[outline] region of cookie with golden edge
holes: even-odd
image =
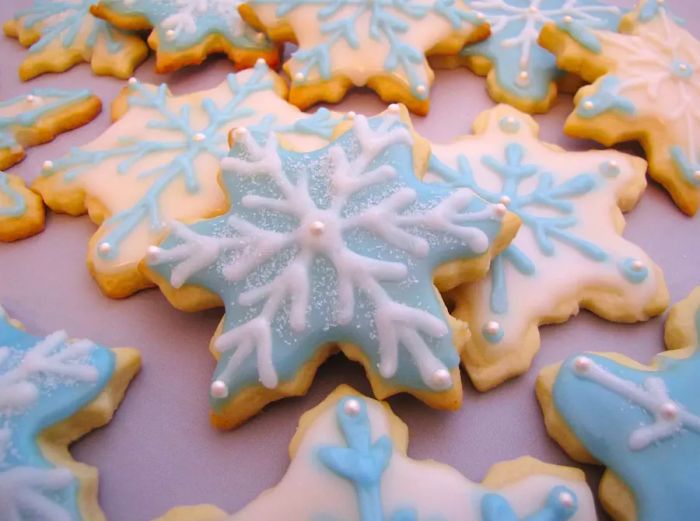
[[[489,27],[476,17],[463,0],[448,2],[437,0],[412,0],[405,2],[376,2],[369,0],[345,3],[332,0],[308,1],[286,0],[253,0],[240,6],[239,10],[244,19],[258,30],[265,31],[274,42],[295,42],[299,46],[283,66],[291,79],[290,102],[303,109],[322,101],[335,103],[341,100],[350,88],[366,86],[375,91],[384,102],[402,102],[415,114],[426,115],[429,109],[429,95],[434,73],[425,59],[426,55],[450,55],[458,53],[465,44],[486,38]]]
[[[668,305],[669,296],[662,271],[642,249],[622,236],[624,225],[623,211],[631,210],[642,195],[646,185],[645,160],[613,150],[571,152],[541,141],[538,136],[539,127],[532,117],[506,105],[499,105],[480,114],[474,124],[474,135],[460,137],[450,144],[433,146],[426,180],[472,190],[491,204],[501,203],[520,218],[522,225],[513,242],[492,261],[490,271],[485,278],[463,285],[446,295],[454,317],[469,324],[472,332],[463,355],[463,362],[474,385],[480,390],[486,390],[527,371],[540,345],[539,327],[544,324],[564,322],[584,307],[609,320],[628,322],[645,320],[662,312]]]
[[[32,5],[17,12],[3,27],[5,35],[18,39],[23,46],[28,48],[26,57],[20,66],[19,72],[20,78],[24,81],[48,72],[62,72],[81,62],[90,63],[94,74],[101,75],[109,75],[124,79],[131,76],[135,67],[145,60],[149,50],[138,34],[116,28],[92,15],[89,8],[98,0],[64,0],[59,2],[52,0],[33,0]]]
[[[101,110],[101,100],[88,89],[75,90],[48,88],[35,88],[28,94],[0,101],[0,170],[6,169],[19,162],[26,156],[25,148],[49,142],[62,133],[84,125],[93,120]]]
[[[284,100],[286,89],[285,82],[260,59],[254,68],[229,75],[215,88],[177,96],[171,95],[166,85],[154,86],[131,80],[112,106],[113,125],[85,146],[73,148],[66,156],[46,162],[40,175],[33,185],[53,211],[77,215],[87,214],[100,227],[90,240],[87,257],[88,268],[104,293],[111,298],[123,298],[152,285],[137,269],[147,248],[161,237],[170,219],[189,220],[216,215],[226,210],[226,200],[217,182],[218,162],[228,153],[227,135],[234,126],[273,129],[291,146],[302,149],[319,147],[327,143],[341,118],[325,109],[306,115]]]
[[[443,291],[485,275],[491,258],[508,244],[518,226],[502,204],[486,204],[471,191],[421,183],[416,167],[426,163],[415,159],[415,141],[406,111],[394,104],[382,115],[369,119],[355,114],[351,128],[322,149],[300,154],[280,146],[273,135],[237,128],[231,155],[223,160],[220,181],[231,207],[220,216],[190,224],[171,222],[169,236],[157,247],[151,248],[143,269],[176,307],[191,311],[224,304],[226,312],[210,346],[218,362],[210,389],[213,423],[222,429],[235,427],[276,399],[305,394],[319,365],[338,350],[364,366],[376,396],[382,398],[405,391],[434,407],[456,410],[463,400],[458,359],[468,333],[464,324],[450,319],[435,286]]]
[[[41,232],[44,228],[45,217],[44,206],[40,196],[27,188],[20,177],[0,172],[0,242],[10,242],[26,238]]]
[[[97,469],[73,460],[68,450],[70,444],[87,433],[109,422],[122,399],[130,381],[140,369],[139,353],[132,348],[107,349],[87,340],[69,339],[63,330],[44,337],[38,337],[25,332],[20,323],[10,319],[0,307],[0,421],[0,484],[3,519],[92,520],[101,521],[105,519],[97,502]]]
[[[592,50],[583,46],[560,28],[550,25],[544,26],[539,42],[555,54],[559,67],[579,75],[593,84],[580,89],[575,98],[575,111],[566,119],[565,132],[576,137],[594,139],[608,146],[624,141],[639,140],[648,156],[650,175],[668,191],[678,207],[687,214],[694,215],[700,205],[700,110],[697,103],[700,98],[700,44],[667,9],[665,2],[658,0],[645,0],[622,20],[619,33],[601,30],[592,31],[599,46]]]
[[[497,521],[523,519],[546,519],[550,521],[594,521],[596,517],[593,499],[582,472],[578,469],[546,464],[529,456],[493,465],[482,483],[474,483],[447,465],[432,460],[418,461],[407,457],[408,428],[392,411],[388,405],[363,396],[348,386],[340,386],[322,402],[302,416],[289,448],[291,462],[281,481],[238,512],[230,515],[211,505],[175,508],[156,521],[251,521],[279,519],[298,521],[313,519],[405,520],[440,519],[446,521]]]
[[[694,518],[700,506],[697,483],[699,477],[697,458],[700,451],[700,395],[697,375],[700,370],[700,288],[696,288],[688,297],[674,306],[669,313],[665,330],[666,352],[659,354],[648,367],[617,353],[585,354],[573,356],[561,364],[545,368],[537,379],[537,396],[543,411],[548,432],[572,458],[582,462],[603,465],[606,470],[600,485],[600,498],[605,508],[616,521],[668,521]]]
[[[237,10],[238,2],[229,0],[101,0],[90,8],[93,14],[122,29],[128,30],[151,31],[147,41],[149,45],[156,53],[156,70],[161,73],[172,72],[185,66],[199,64],[212,54],[224,53],[232,60],[237,70],[252,67],[260,57],[272,67],[278,66],[280,47],[268,40],[265,35],[253,29],[242,20]]]

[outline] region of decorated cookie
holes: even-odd
[[[170,72],[185,66],[201,63],[209,54],[224,53],[241,69],[253,66],[258,58],[262,58],[275,67],[279,60],[279,49],[266,38],[264,34],[254,30],[241,19],[237,9],[239,2],[235,0],[100,0],[91,9],[92,13],[123,29],[138,30],[152,30],[148,40],[149,46],[156,51],[156,68],[158,72]]]
[[[575,460],[607,466],[600,488],[600,498],[604,507],[616,521],[673,521],[694,519],[700,510],[700,468],[697,463],[700,452],[700,350],[700,287],[672,308],[666,324],[665,339],[668,352],[658,355],[650,366],[644,366],[622,355],[612,353],[575,355],[562,364],[544,369],[538,378],[537,395],[543,410],[548,432]]]
[[[408,427],[392,412],[388,405],[362,396],[349,387],[341,386],[316,407],[303,415],[290,446],[291,464],[279,484],[230,517],[211,506],[186,507],[173,510],[157,521],[251,521],[283,519],[287,521],[325,520],[460,521],[594,521],[596,517],[592,496],[580,470],[543,463],[530,457],[499,463],[492,468],[482,484],[473,483],[449,466],[432,461],[417,461],[407,457]]]
[[[488,36],[488,27],[469,9],[464,0],[405,0],[393,2],[368,0],[252,0],[240,7],[242,16],[255,27],[266,31],[272,40],[280,42],[291,41],[298,43],[299,47],[285,64],[285,69],[291,78],[290,102],[303,109],[321,101],[338,102],[352,86],[366,86],[376,91],[385,102],[403,102],[415,113],[425,115],[429,108],[429,93],[434,75],[424,56],[457,54],[465,43],[479,40]]]
[[[508,103],[528,112],[547,112],[555,100],[558,86],[564,89],[575,84],[570,77],[565,76],[556,66],[555,57],[536,43],[540,30],[545,23],[552,23],[583,47],[595,52],[601,48],[591,28],[617,30],[622,10],[604,1],[585,0],[465,0],[468,5],[484,17],[491,27],[491,36],[482,42],[468,45],[456,56],[437,57],[432,64],[442,67],[454,67],[465,64],[477,74],[486,75],[488,92],[495,101]]]
[[[72,521],[105,519],[97,503],[97,470],[72,459],[67,449],[69,444],[91,431],[109,422],[123,397],[128,384],[138,371],[140,364],[139,352],[131,348],[109,349],[96,345],[88,340],[71,340],[62,330],[41,338],[27,333],[18,322],[9,319],[0,307],[0,506],[3,520],[12,521],[31,520]]]
[[[316,148],[326,143],[339,119],[323,108],[309,117],[283,100],[286,90],[284,82],[261,61],[254,69],[230,75],[217,88],[176,97],[163,85],[156,87],[132,80],[113,106],[113,116],[118,119],[107,131],[85,146],[74,149],[65,157],[45,163],[42,174],[33,186],[53,210],[78,215],[87,212],[100,227],[92,239],[88,251],[88,266],[104,292],[111,297],[124,297],[150,284],[138,272],[137,267],[147,248],[163,234],[166,221],[173,219],[192,220],[220,214],[227,208],[226,199],[217,182],[219,162],[229,150],[226,136],[235,125],[277,130],[293,147]]]
[[[540,344],[538,325],[565,321],[582,306],[609,320],[628,322],[644,320],[663,311],[667,307],[668,294],[661,271],[640,248],[621,237],[624,221],[621,211],[632,209],[645,188],[645,161],[616,151],[568,152],[538,140],[538,126],[532,118],[506,105],[500,105],[481,114],[473,125],[476,135],[462,137],[451,144],[434,146],[427,179],[470,189],[487,201],[504,204],[521,219],[522,226],[512,244],[494,260],[487,278],[459,288],[449,295],[454,304],[453,316],[469,323],[472,334],[462,358],[475,387],[486,390],[527,370]]]
[[[32,146],[51,141],[56,135],[83,125],[95,118],[101,109],[101,101],[88,90],[63,90],[48,88],[38,88],[32,90],[30,94],[16,97],[0,102],[0,169],[6,169],[25,158],[25,147]]]
[[[20,177],[6,174],[0,171],[0,242],[9,242],[25,238],[36,234],[43,230],[45,217],[44,212],[44,206],[40,196],[27,188],[24,182]]]
[[[89,8],[99,0],[33,0],[33,5],[17,12],[13,18],[4,24],[4,34],[18,39],[23,46],[28,47],[28,57],[20,64],[19,77],[24,81],[47,72],[62,72],[81,62],[90,63],[94,73],[100,75],[110,75],[125,79],[131,76],[135,67],[147,57],[148,48],[137,34],[116,28],[92,15]]]
[[[593,49],[583,46],[569,34],[554,26],[546,26],[539,42],[556,54],[560,66],[594,83],[580,90],[575,99],[576,108],[566,121],[565,131],[574,136],[594,139],[608,146],[615,143],[635,139],[640,141],[648,156],[650,175],[667,189],[680,209],[691,216],[700,208],[700,96],[700,43],[680,25],[679,20],[668,12],[662,0],[644,0],[639,7],[624,18],[620,28],[622,34],[600,30],[592,31],[599,46]]]
[[[405,390],[434,407],[456,409],[462,402],[459,355],[466,334],[465,325],[455,323],[451,333],[447,313],[432,283],[433,271],[445,263],[444,272],[435,275],[445,288],[484,275],[493,251],[513,235],[514,226],[502,223],[506,211],[502,205],[487,205],[470,191],[420,183],[413,163],[413,135],[399,117],[399,106],[392,106],[386,114],[370,120],[355,115],[353,127],[325,148],[309,153],[295,153],[278,146],[274,135],[261,136],[243,128],[236,131],[231,155],[222,162],[222,184],[231,206],[223,216],[189,225],[173,223],[166,242],[149,250],[150,274],[176,307],[192,310],[223,302],[227,312],[211,344],[219,362],[210,388],[214,425],[224,428],[237,426],[272,400],[306,393],[317,367],[337,349],[364,365],[376,395],[382,398]]]

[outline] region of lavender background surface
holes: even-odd
[[[76,459],[100,468],[100,503],[110,521],[148,521],[177,505],[211,503],[233,513],[280,480],[288,464],[287,447],[300,415],[342,382],[369,393],[369,386],[360,367],[338,356],[321,367],[307,397],[280,401],[234,432],[218,432],[208,424],[207,390],[215,363],[206,347],[223,312],[219,310],[188,314],[173,309],[157,290],[147,290],[121,302],[103,297],[85,267],[87,241],[96,228],[86,216],[77,218],[49,213],[46,231],[34,238],[0,246],[0,303],[36,334],[65,329],[73,336],[87,337],[109,346],[136,346],[142,351],[143,367],[111,424],[76,443],[71,450]],[[475,482],[482,479],[491,464],[528,454],[551,463],[575,465],[546,434],[533,390],[538,369],[584,350],[616,350],[645,362],[662,349],[664,316],[636,325],[613,324],[584,311],[566,324],[542,328],[542,348],[530,372],[483,395],[474,390],[467,380],[463,408],[457,413],[438,412],[405,395],[390,400],[393,409],[410,427],[409,455],[418,459],[430,458],[452,465]],[[625,236],[642,246],[664,270],[674,303],[700,283],[700,216],[690,219],[677,210],[666,193],[652,182],[638,207],[628,215]],[[25,160],[8,171],[30,181],[38,175],[43,160],[59,158],[72,147],[84,144],[109,127],[109,105],[124,83],[112,77],[93,77],[86,63],[62,74],[47,74],[22,85],[16,72],[25,52],[16,40],[0,36],[0,100],[27,92],[34,87],[92,88],[103,100],[105,109],[98,119],[43,146],[30,149]],[[428,118],[413,117],[418,131],[438,143],[469,132],[476,114],[494,104],[486,94],[484,79],[466,70],[438,71]],[[202,65],[167,75],[156,75],[152,56],[135,74],[145,82],[168,82],[175,95],[216,86],[233,67],[226,59],[210,59]],[[561,96],[550,114],[538,117],[544,139],[575,151],[599,146],[593,143],[567,138],[562,133],[563,120],[573,107],[569,96]],[[356,91],[335,107],[372,115],[384,106],[370,91]],[[676,0],[669,2],[676,13],[685,18],[691,31],[700,36],[700,14],[695,0]],[[1,0],[0,21],[8,20],[17,9],[31,4],[30,0]],[[597,487],[600,468],[584,467],[592,486]],[[614,2],[631,8],[631,0]],[[635,145],[624,149],[639,152]]]

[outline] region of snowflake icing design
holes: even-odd
[[[357,85],[364,85],[373,76],[391,74],[408,84],[413,97],[422,100],[428,99],[432,73],[424,58],[424,53],[451,33],[467,38],[482,21],[462,1],[433,0],[252,0],[248,4],[268,27],[276,25],[283,19],[288,19],[300,41],[300,46],[287,64],[295,86],[320,79],[326,81],[338,74],[348,76]],[[347,57],[348,47],[354,57]]]
[[[450,370],[457,367],[458,359],[443,312],[431,283],[432,269],[445,262],[484,254],[501,225],[502,206],[486,206],[471,191],[421,184],[413,172],[410,132],[398,119],[398,106],[392,107],[388,116],[368,120],[357,115],[352,129],[325,149],[302,155],[279,148],[273,135],[261,145],[250,131],[237,131],[232,156],[222,162],[224,185],[231,202],[231,211],[222,217],[188,226],[173,223],[171,237],[149,253],[150,265],[175,288],[191,283],[222,295],[227,312],[222,333],[214,343],[221,353],[212,389],[215,408],[247,386],[260,383],[269,389],[291,379],[324,343],[335,341],[350,342],[358,346],[383,379],[404,387],[439,391],[453,387]]]
[[[0,503],[9,519],[24,519],[29,516],[60,521],[79,519],[78,490],[76,477],[67,469],[54,467],[43,455],[37,445],[36,433],[67,418],[94,399],[105,386],[112,374],[114,361],[111,353],[87,340],[71,341],[62,330],[41,339],[28,334],[14,326],[0,307]]]
[[[684,338],[695,337],[688,344],[668,346],[673,349],[687,348],[691,351],[685,358],[659,356],[652,370],[632,367],[632,363],[593,354],[574,356],[561,366],[552,390],[556,410],[588,451],[627,484],[636,498],[647,498],[637,503],[639,521],[686,519],[692,517],[700,506],[695,484],[700,477],[696,464],[700,440],[700,402],[696,375],[700,369],[700,353],[697,348],[700,335],[700,290],[696,289],[691,296],[672,310],[667,327],[678,328],[675,323],[683,315]],[[659,480],[668,485],[659,488]],[[679,338],[675,334],[666,339]]]
[[[462,56],[483,56],[493,63],[494,80],[511,95],[526,100],[544,101],[549,97],[553,87],[552,83],[562,75],[556,65],[554,56],[538,45],[537,41],[541,28],[547,23],[554,23],[582,45],[597,53],[601,48],[592,29],[617,29],[622,11],[617,7],[593,0],[468,0],[469,5],[491,24],[491,36],[485,41],[466,46],[462,51]]]

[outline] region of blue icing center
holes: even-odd
[[[678,77],[684,79],[688,79],[693,76],[694,71],[693,67],[688,63],[682,60],[675,60],[671,65],[671,69],[674,74]]]

